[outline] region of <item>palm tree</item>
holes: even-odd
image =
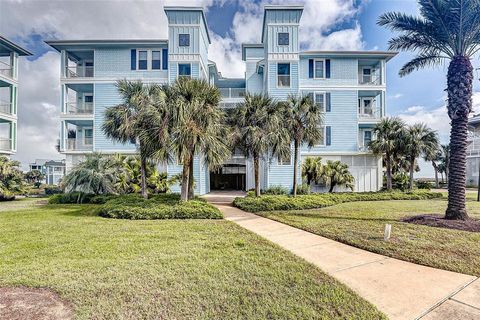
[[[444,172],[446,177],[446,183],[448,188],[449,181],[449,177],[450,159],[450,153],[451,151],[450,144],[446,144],[448,145],[441,145],[441,151],[442,153],[441,158],[441,162],[443,166],[444,170],[442,171]]]
[[[433,153],[437,151],[439,147],[438,137],[436,132],[428,127],[423,123],[419,123],[411,126],[408,126],[404,132],[404,136],[402,140],[404,142],[405,150],[405,158],[409,161],[410,165],[409,172],[409,190],[412,191],[413,187],[414,173],[416,165],[416,160],[419,156],[423,155],[427,155]]]
[[[284,112],[281,106],[268,96],[263,94],[251,94],[247,93],[245,97],[245,101],[233,110],[231,118],[231,123],[234,129],[234,137],[235,145],[244,152],[245,156],[253,158],[255,187],[255,195],[260,197],[260,180],[259,169],[261,157],[267,155],[276,156],[280,158],[285,158],[290,155],[290,135],[283,121],[283,116]]]
[[[293,163],[294,167],[293,178],[293,196],[296,196],[297,192],[298,159],[300,146],[304,143],[311,147],[319,143],[322,138],[322,131],[320,127],[322,123],[322,115],[321,110],[317,104],[313,102],[309,96],[296,96],[290,95],[285,103],[285,112],[284,119],[285,125],[289,132],[290,132],[294,147],[294,158]]]
[[[219,104],[221,98],[219,90],[204,80],[179,78],[173,86],[165,89],[170,112],[171,126],[171,145],[172,149],[182,164],[181,200],[186,201],[193,198],[193,163],[195,155],[202,154],[206,165],[210,168],[219,167],[230,155],[230,151],[228,135],[228,129],[225,124],[225,113],[220,109]]]
[[[107,137],[122,143],[137,142],[141,160],[141,193],[144,198],[148,197],[146,182],[146,163],[148,158],[154,153],[143,133],[151,128],[151,119],[149,116],[151,109],[156,108],[163,103],[163,97],[160,86],[154,84],[150,85],[145,85],[140,81],[136,81],[118,80],[116,86],[122,98],[123,102],[120,104],[106,109],[104,122],[102,128]]]
[[[466,207],[466,164],[468,125],[468,116],[472,109],[472,93],[473,71],[471,59],[480,49],[480,0],[419,0],[421,17],[410,16],[402,13],[394,12],[386,13],[379,17],[378,24],[403,33],[389,41],[389,48],[393,50],[416,51],[416,57],[404,65],[399,72],[400,76],[404,76],[418,69],[438,65],[445,60],[450,60],[447,74],[448,114],[451,120],[451,132],[450,136],[451,154],[448,177],[448,204],[446,212],[446,219],[460,219],[464,220],[468,218]]]
[[[368,146],[375,155],[383,156],[386,168],[387,191],[392,191],[392,169],[394,161],[401,147],[400,144],[401,139],[400,138],[405,127],[405,123],[400,118],[395,117],[391,118],[383,118],[374,128],[375,139],[370,142]]]
[[[440,187],[438,173],[440,172],[439,167],[439,163],[441,160],[441,155],[442,155],[441,151],[440,146],[436,146],[438,147],[434,150],[433,149],[424,154],[424,160],[427,162],[431,162],[432,166],[434,170],[435,178],[435,187],[438,189]]]
[[[0,201],[9,200],[15,200],[15,194],[24,192],[24,188],[23,173],[19,170],[20,162],[12,160],[4,156],[0,156]]]
[[[77,165],[64,177],[63,182],[66,192],[78,191],[82,194],[93,194],[97,195],[102,194],[115,194],[116,192],[115,186],[118,176],[118,169],[116,161],[114,161],[112,157],[105,156],[99,153],[93,153],[86,156],[85,160],[81,162]],[[81,199],[80,194],[79,196],[79,202]]]
[[[334,161],[328,160],[326,165],[324,169],[324,175],[329,182],[330,186],[329,193],[333,193],[335,186],[344,186],[349,189],[354,190],[354,178],[352,174],[348,171],[348,165],[339,161]]]
[[[302,175],[306,180],[307,184],[310,185],[313,181],[318,182],[322,176],[324,172],[323,170],[323,166],[321,162],[322,157],[307,157],[303,163],[302,166]]]

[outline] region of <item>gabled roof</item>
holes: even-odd
[[[242,60],[244,60],[245,62],[246,56],[246,48],[264,48],[264,45],[262,43],[258,44],[252,44],[242,43]]]
[[[264,43],[264,37],[266,25],[266,16],[267,16],[266,12],[269,10],[298,10],[303,12],[304,6],[302,5],[265,5],[264,8],[264,14],[263,19],[262,26],[261,43]]]
[[[0,55],[6,53],[12,52],[12,51],[17,53],[21,56],[31,56],[32,54],[31,52],[23,48],[4,37],[0,35]]]
[[[200,11],[201,13],[202,19],[205,25],[207,36],[209,44],[211,43],[211,40],[208,28],[208,26],[203,7],[197,7],[179,6],[164,6],[164,10],[165,12],[170,11]]]
[[[82,48],[89,47],[93,47],[97,48],[99,47],[120,46],[120,47],[124,46],[128,47],[133,45],[137,46],[138,45],[168,44],[168,40],[164,39],[120,39],[116,40],[110,39],[97,39],[93,40],[46,40],[45,43],[46,43],[58,51],[66,49]]]

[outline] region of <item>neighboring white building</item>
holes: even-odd
[[[29,169],[30,171],[34,170],[38,170],[44,174],[45,178],[43,182],[50,185],[58,185],[60,181],[65,175],[65,160],[56,160],[36,159],[34,163],[29,163]]]

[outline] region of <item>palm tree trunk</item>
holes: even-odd
[[[452,59],[449,66],[447,78],[448,106],[448,112],[451,119],[450,149],[451,148],[447,174],[448,178],[448,203],[445,218],[450,219],[464,220],[468,218],[466,207],[466,163],[467,147],[468,125],[468,116],[472,109],[472,92],[473,70],[469,57],[457,56]]]
[[[190,160],[189,169],[189,174],[188,193],[188,199],[191,200],[194,198],[194,176],[193,169],[194,171],[194,166],[193,161],[194,163],[194,157],[192,156]]]
[[[329,193],[333,193],[334,188],[336,184],[335,183],[331,183],[329,191]]]
[[[141,195],[146,199],[148,198],[148,194],[146,184],[146,158],[143,153],[142,150],[142,146],[139,142],[140,158],[141,180]]]
[[[415,158],[411,159],[410,160],[410,166],[409,183],[409,190],[412,191],[413,191],[414,172],[415,166]]]
[[[299,143],[296,139],[294,142],[294,158],[293,165],[294,163],[293,182],[293,196],[295,197],[297,194],[297,183],[298,167],[297,162],[298,164],[298,155]]]
[[[189,184],[190,160],[191,155],[187,155],[183,160],[182,176],[181,195],[181,200],[184,201],[188,201],[188,188]]]
[[[260,189],[259,172],[259,156],[255,153],[253,154],[254,170],[255,188],[255,196],[258,197],[261,195]]]
[[[390,156],[387,152],[386,157],[386,174],[387,178],[386,180],[387,186],[387,190],[390,191],[392,190],[392,175],[391,160]]]
[[[435,179],[435,186],[438,190],[439,187],[439,184],[438,169],[436,164],[433,160],[432,163],[432,165],[434,169]]]

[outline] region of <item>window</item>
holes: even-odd
[[[326,126],[320,126],[321,134],[320,143],[315,146],[320,147],[326,146]]]
[[[179,34],[179,46],[190,46],[190,34]]]
[[[141,50],[143,51],[138,51],[138,70],[147,70],[148,68],[148,51],[144,50],[146,51]]]
[[[360,116],[370,116],[370,117],[374,116],[374,104],[375,100],[372,98],[360,98],[359,101],[359,111],[358,111]]]
[[[189,64],[178,64],[178,76],[181,77],[185,77],[190,78],[191,76],[191,65]]]
[[[363,68],[362,71],[362,83],[363,83],[367,84],[372,82],[372,69],[370,68]]]
[[[364,147],[368,147],[368,145],[372,140],[372,131],[368,130],[367,130],[365,131],[364,132],[364,139],[363,144],[364,142]]]
[[[152,51],[151,56],[151,69],[154,70],[160,70],[161,66],[161,51]]]
[[[323,92],[316,92],[314,95],[314,101],[319,107],[321,112],[325,112],[326,102],[326,94]]]
[[[320,78],[318,79],[325,78],[325,71],[324,64],[324,60],[314,60],[314,78]]]
[[[291,156],[287,157],[284,158],[278,157],[278,165],[291,165]]]
[[[290,64],[288,63],[278,63],[277,68],[278,79],[277,86],[280,87],[290,87]]]
[[[89,129],[84,129],[84,145],[92,145],[93,143],[93,129],[91,128],[87,128]]]
[[[289,33],[284,33],[280,32],[279,34],[278,32],[278,45],[289,45]]]

